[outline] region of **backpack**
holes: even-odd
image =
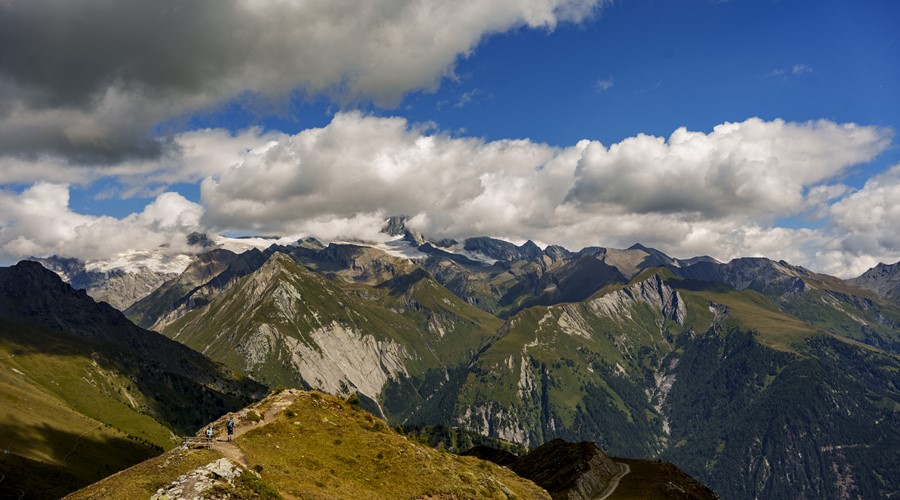
[[[234,426],[234,422],[233,419],[229,419],[226,424],[228,429],[229,430],[233,430]]]

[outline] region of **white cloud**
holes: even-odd
[[[838,273],[842,269],[857,275],[878,262],[892,263],[900,259],[900,177],[900,165],[896,165],[887,171],[868,180],[864,187],[833,204],[829,211],[834,225],[829,266]]]
[[[615,84],[613,77],[610,76],[609,78],[597,80],[593,86],[598,92],[603,92],[609,90],[613,88]]]
[[[821,218],[829,216],[827,204],[847,193],[847,186],[834,182],[848,167],[869,161],[890,144],[891,130],[825,121],[798,123],[754,119],[719,125],[709,134],[678,129],[668,138],[639,135],[609,146],[586,140],[562,150],[525,140],[488,142],[470,138],[454,138],[411,125],[401,118],[379,118],[353,113],[338,114],[328,126],[278,138],[261,152],[250,152],[242,163],[203,181],[204,225],[214,228],[278,234],[311,233],[327,239],[340,232],[341,238],[376,226],[369,222],[394,214],[415,215],[410,225],[430,236],[460,238],[485,234],[516,240],[534,239],[575,248],[598,244],[624,247],[638,241],[682,257],[706,253],[723,260],[746,255],[764,255],[806,265],[841,270],[816,256],[817,249],[834,247],[833,238],[824,232],[771,227],[777,217],[817,212]]]
[[[232,133],[223,129],[200,129],[184,132],[171,138],[170,147],[161,157],[154,159],[133,159],[110,165],[79,165],[58,156],[47,155],[32,159],[9,157],[0,157],[0,184],[31,184],[41,182],[64,184],[88,184],[102,177],[115,177],[118,185],[98,194],[102,198],[155,197],[175,183],[196,183],[241,162],[250,151],[261,151],[280,134],[262,132],[258,127]]]
[[[181,153],[159,162],[134,162],[112,167],[121,181],[139,186],[148,178],[163,183],[202,180],[200,206],[174,193],[162,193],[140,213],[122,219],[86,216],[69,210],[67,187],[40,182],[22,193],[0,192],[0,244],[6,257],[56,253],[94,259],[129,250],[149,250],[168,243],[174,234],[175,249],[184,247],[183,235],[195,229],[281,235],[313,234],[325,240],[376,239],[383,220],[390,215],[411,215],[409,225],[434,238],[490,235],[516,241],[531,239],[575,249],[590,245],[626,247],[638,241],[682,258],[706,253],[721,260],[758,254],[842,276],[857,274],[879,260],[894,261],[900,249],[895,199],[900,195],[900,166],[876,177],[855,193],[838,181],[850,166],[867,162],[890,144],[891,130],[825,121],[798,123],[755,119],[719,125],[708,133],[678,129],[668,138],[639,135],[608,146],[587,139],[562,149],[525,140],[488,141],[456,137],[397,118],[380,118],[355,112],[337,114],[329,125],[289,135],[252,129],[234,135],[220,130],[195,131],[176,137]],[[773,226],[778,217],[814,216],[825,223],[822,229],[793,229]]]
[[[786,80],[792,77],[797,77],[807,75],[814,73],[814,69],[806,64],[798,63],[788,68],[776,68],[767,76],[779,78]]]
[[[829,180],[851,165],[869,161],[889,144],[890,134],[886,130],[849,124],[840,125],[824,120],[799,124],[777,120],[769,122],[754,118],[742,122],[718,125],[708,134],[678,129],[668,139],[640,134],[608,147],[594,141],[586,148],[575,173],[576,181],[567,199],[573,203],[612,213],[692,213],[702,218],[719,219],[725,217],[751,218],[795,213],[804,207],[804,189]]]
[[[309,94],[325,94],[342,103],[368,99],[380,106],[395,106],[407,91],[436,89],[444,77],[452,76],[456,60],[471,53],[484,37],[519,27],[552,30],[559,22],[580,21],[591,15],[605,0],[463,0],[451,2],[436,0],[307,1],[219,0],[132,2],[121,0],[30,0],[26,2],[0,2],[0,154],[33,156],[60,154],[77,163],[117,163],[127,158],[159,156],[172,145],[154,134],[153,125],[251,94],[264,99],[283,99],[296,89]]]
[[[69,207],[68,185],[37,183],[20,193],[12,191],[0,191],[0,260],[16,260],[32,256],[57,255],[75,257],[87,260],[106,259],[131,251],[160,249],[164,252],[174,254],[188,250],[186,235],[198,229],[202,208],[176,193],[163,193],[141,212],[119,219],[107,216],[97,217],[75,213]]]
[[[796,76],[802,75],[809,74],[813,72],[813,68],[805,64],[795,64],[791,69],[791,73]]]

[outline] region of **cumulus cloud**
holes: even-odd
[[[806,188],[830,179],[851,165],[869,161],[890,143],[890,134],[882,129],[835,123],[823,120],[799,124],[777,120],[769,122],[754,118],[742,122],[717,125],[710,134],[678,128],[668,139],[640,134],[608,147],[594,141],[585,150],[575,174],[576,182],[567,200],[578,205],[593,205],[595,210],[643,213],[658,212],[693,213],[702,218],[717,219],[727,216],[754,217],[795,213],[804,206]]]
[[[201,190],[203,201],[209,208],[204,221],[214,228],[237,227],[247,230],[294,232],[308,220],[324,217],[348,218],[361,213],[417,214],[426,211],[444,225],[464,225],[470,229],[489,229],[485,212],[494,212],[494,218],[503,217],[498,211],[504,211],[512,218],[529,217],[521,211],[530,207],[548,209],[546,191],[553,192],[552,186],[532,184],[538,177],[553,181],[555,149],[525,140],[487,142],[470,138],[453,138],[410,126],[405,119],[372,117],[353,112],[338,114],[328,126],[285,137],[258,153],[253,152],[239,165],[203,182]],[[564,194],[567,185],[556,189],[556,197]],[[467,212],[476,214],[479,222],[464,216]]]
[[[105,216],[98,217],[75,213],[69,208],[69,192],[67,184],[38,183],[19,193],[12,191],[0,191],[0,260],[16,260],[32,256],[60,255],[88,260],[109,258],[134,250],[161,250],[166,253],[175,254],[189,250],[186,235],[198,229],[203,208],[178,194],[169,192],[160,195],[142,211],[121,219]]]
[[[410,226],[434,238],[488,235],[520,242],[529,239],[578,249],[591,244],[623,248],[639,241],[681,258],[707,254],[722,260],[757,255],[784,260],[841,276],[855,275],[879,261],[895,261],[900,247],[895,199],[900,195],[900,165],[874,178],[856,192],[839,181],[848,168],[871,160],[891,143],[891,130],[825,121],[798,123],[753,119],[719,125],[708,133],[678,129],[667,138],[639,135],[608,146],[587,139],[565,148],[522,140],[497,140],[452,136],[427,125],[410,124],[406,119],[339,112],[328,125],[291,135],[251,129],[236,133],[219,130],[198,130],[173,137],[181,152],[155,161],[127,162],[108,169],[126,187],[202,180],[199,206],[170,191],[161,194],[141,212],[122,219],[81,215],[70,210],[66,185],[37,183],[23,192],[0,191],[0,247],[7,258],[56,253],[95,260],[136,248],[150,250],[170,243],[172,252],[184,248],[184,235],[194,230],[239,232],[274,235],[313,235],[327,241],[354,239],[376,240],[384,219],[392,215],[411,215]],[[774,221],[785,216],[816,217],[824,222],[819,230],[777,227]]]
[[[682,257],[706,253],[722,259],[758,254],[810,265],[817,248],[835,247],[835,238],[821,232],[771,227],[777,217],[819,211],[821,217],[832,216],[823,206],[847,193],[847,187],[834,181],[850,166],[869,161],[890,144],[890,130],[824,121],[801,123],[753,119],[719,125],[709,133],[676,130],[669,138],[640,135],[609,146],[585,140],[563,149],[523,140],[486,141],[470,138],[457,138],[410,124],[402,118],[382,118],[342,112],[326,127],[276,137],[260,150],[247,153],[242,162],[202,182],[203,224],[211,228],[287,234],[308,233],[322,236],[332,226],[344,237],[389,215],[412,215],[411,226],[431,236],[460,238],[487,234],[519,241],[532,239],[579,248],[590,245],[628,246],[638,241]],[[848,200],[876,191],[868,186]]]
[[[469,54],[485,36],[522,26],[552,30],[559,22],[585,20],[604,0],[513,0],[444,2],[439,0],[377,0],[364,2],[323,0],[296,2],[253,0],[142,1],[124,0],[32,0],[20,2],[0,2],[0,154],[33,157],[48,154],[62,155],[76,163],[113,163],[132,157],[157,157],[175,146],[167,139],[156,136],[152,127],[162,121],[249,95],[278,99],[296,91],[327,94],[341,103],[368,99],[381,106],[393,106],[410,90],[437,88],[442,78],[452,74],[456,58]]]
[[[829,267],[838,270],[847,268],[849,273],[857,275],[879,262],[893,263],[899,259],[900,247],[900,202],[900,165],[896,165],[887,171],[868,180],[863,188],[834,203],[829,210],[834,226],[834,240],[827,253],[822,256],[829,258]]]

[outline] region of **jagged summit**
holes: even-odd
[[[858,277],[847,281],[851,284],[874,291],[879,296],[894,302],[900,304],[900,262],[893,264],[888,264],[880,263],[867,271]]]
[[[402,236],[407,232],[406,222],[410,218],[406,216],[393,216],[389,217],[381,231],[391,236]]]

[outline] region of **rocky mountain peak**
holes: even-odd
[[[95,324],[110,322],[117,324],[123,323],[132,324],[106,303],[95,303],[83,290],[76,290],[66,283],[55,273],[46,269],[39,263],[31,261],[22,261],[8,268],[0,268],[0,314],[6,317],[33,321],[42,326],[57,330],[70,330],[88,337],[94,336],[96,332]]]
[[[406,222],[410,218],[407,216],[393,216],[388,218],[388,219],[380,231],[391,236],[402,236],[407,232]]]
[[[495,260],[504,261],[531,260],[539,259],[543,256],[543,252],[533,241],[529,240],[521,246],[505,241],[488,237],[476,237],[466,239],[464,245],[464,249],[471,252],[476,252]]]
[[[850,284],[871,290],[881,297],[895,302],[900,304],[900,262],[893,264],[888,264],[880,263],[874,267],[868,270],[858,277],[848,280]]]
[[[208,248],[212,248],[216,246],[216,243],[205,233],[195,232],[191,232],[187,237],[187,241],[189,245],[194,246],[199,246],[205,249]]]
[[[780,295],[794,291],[801,291],[806,288],[805,277],[810,277],[810,272],[801,267],[795,266],[783,261],[777,262],[770,259],[760,257],[736,258],[726,264],[706,261],[697,263],[675,270],[676,273],[686,278],[701,281],[726,283],[738,290],[750,289],[768,295]]]
[[[678,291],[667,283],[657,272],[645,279],[633,283],[621,289],[592,298],[588,301],[588,305],[592,310],[612,318],[630,317],[623,312],[628,310],[638,303],[644,303],[660,313],[663,317],[683,325],[687,312],[685,302]]]

